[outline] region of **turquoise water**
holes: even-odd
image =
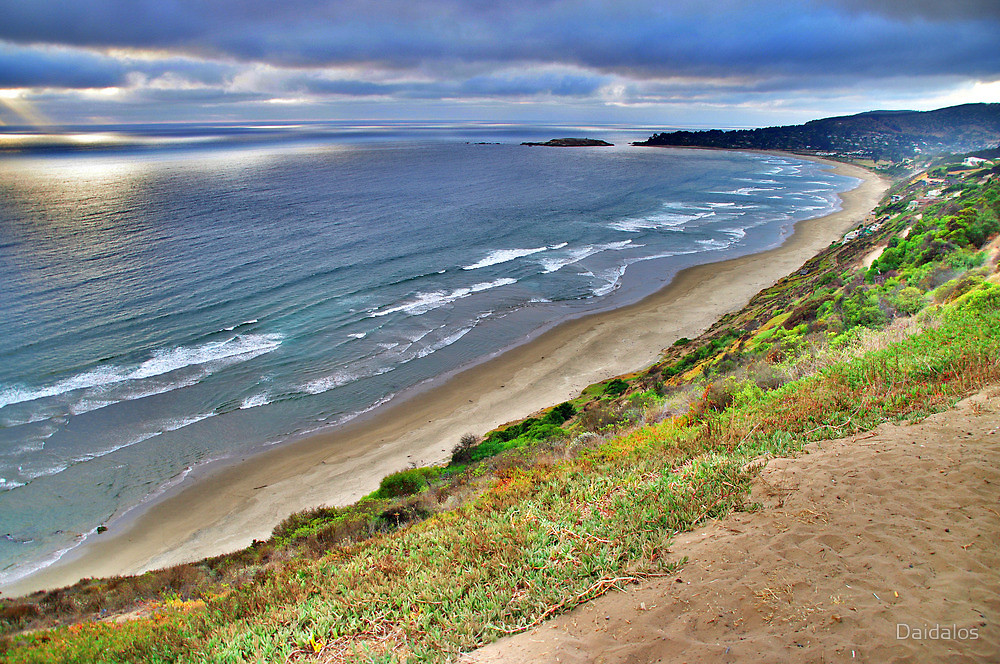
[[[837,194],[854,183],[814,163],[768,155],[627,147],[651,132],[610,129],[603,132],[523,127],[311,127],[259,129],[192,126],[107,130],[87,141],[31,147],[0,156],[0,538],[0,584],[54,560],[105,522],[156,495],[200,463],[248,452],[347,421],[413,386],[491,353],[554,321],[631,302],[656,290],[684,266],[762,250],[780,243],[796,220],[825,214],[838,206]],[[611,139],[616,148],[522,148],[519,141],[582,134]]]

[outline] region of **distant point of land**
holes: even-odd
[[[699,147],[729,149],[780,150],[856,161],[870,167],[885,167],[922,157],[947,153],[966,153],[996,146],[1000,140],[1000,103],[980,103],[955,106],[929,111],[871,111],[855,115],[824,118],[797,125],[734,130],[680,131],[654,134],[648,140],[631,143],[638,146]]]
[[[550,140],[546,142],[524,142],[520,145],[533,146],[564,147],[606,146],[613,146],[613,144],[599,139],[575,138],[559,138]]]

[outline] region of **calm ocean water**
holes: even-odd
[[[837,194],[855,183],[811,162],[765,155],[627,147],[626,142],[647,137],[652,130],[500,126],[318,125],[272,128],[241,128],[188,125],[81,133],[57,144],[29,136],[0,157],[0,584],[54,560],[106,522],[156,495],[201,463],[242,454],[351,419],[415,385],[496,351],[557,320],[631,302],[657,290],[680,268],[779,245],[796,220],[828,213],[838,205]],[[618,143],[614,148],[527,148],[519,141],[588,134]]]

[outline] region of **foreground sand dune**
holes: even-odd
[[[764,506],[759,512],[737,514],[676,538],[670,553],[690,560],[677,574],[606,596],[528,632],[505,639],[466,657],[467,664],[703,662],[1000,662],[1000,387],[993,386],[961,402],[956,408],[913,425],[882,425],[871,433],[807,446],[808,455],[771,461],[755,484],[751,500]]]

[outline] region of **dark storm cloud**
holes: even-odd
[[[943,97],[948,91],[982,90],[974,84],[1000,80],[1000,3],[995,0],[715,0],[709,4],[695,0],[248,0],[0,0],[0,88],[30,88],[22,94],[65,117],[81,114],[139,117],[195,117],[208,106],[217,118],[232,108],[259,117],[336,108],[348,115],[392,105],[400,115],[461,108],[527,109],[532,101],[553,109],[669,105],[673,111],[681,107],[700,123],[704,109],[741,109],[738,114],[794,106],[799,116],[816,117],[833,108],[845,113]],[[72,90],[117,87],[104,97]]]
[[[998,3],[961,0],[957,3],[840,0],[818,3],[739,2],[728,0],[713,3],[711,12],[692,2],[589,1],[572,3],[543,1],[506,3],[448,0],[383,0],[379,2],[348,0],[237,1],[233,0],[82,0],[72,3],[50,0],[0,0],[0,38],[19,43],[50,43],[97,47],[117,46],[176,49],[188,53],[266,62],[276,65],[314,67],[359,62],[406,68],[420,64],[550,62],[581,65],[610,72],[631,72],[647,76],[678,75],[708,76],[726,74],[765,75],[838,71],[878,76],[893,74],[997,73],[1000,69]]]

